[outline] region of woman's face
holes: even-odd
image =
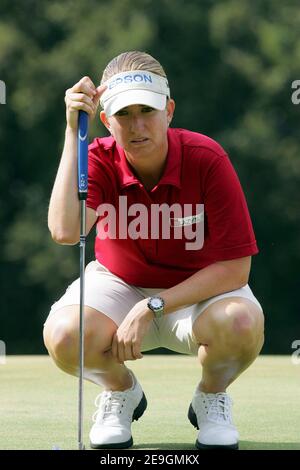
[[[158,155],[166,151],[167,147],[167,132],[168,126],[172,118],[175,107],[175,102],[171,99],[167,101],[166,109],[161,111],[157,110],[145,105],[133,105],[123,108],[112,116],[107,118],[103,110],[100,114],[101,120],[113,136],[117,142],[132,159],[146,157],[153,154]]]

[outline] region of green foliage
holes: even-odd
[[[267,318],[267,338],[265,352],[289,353],[298,323],[299,308],[295,293],[299,284],[298,266],[300,261],[299,206],[300,169],[299,108],[291,103],[291,82],[299,78],[300,42],[300,13],[297,1],[264,0],[249,2],[245,0],[160,0],[102,0],[32,1],[2,0],[0,8],[0,79],[5,81],[7,90],[7,105],[1,105],[0,143],[1,147],[0,248],[1,257],[0,282],[5,315],[1,335],[13,348],[12,352],[40,352],[41,346],[40,329],[51,304],[78,274],[78,247],[57,246],[52,241],[47,228],[47,207],[62,148],[65,122],[64,92],[84,75],[89,75],[95,83],[99,83],[103,69],[109,60],[122,51],[137,49],[147,51],[160,60],[167,72],[177,107],[173,125],[205,133],[218,140],[229,153],[244,188],[261,252],[253,261],[251,286],[263,305]],[[104,135],[105,131],[96,119],[91,128],[91,136]],[[92,257],[93,236],[89,240],[89,257]]]

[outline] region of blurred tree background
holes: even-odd
[[[64,92],[84,75],[88,75],[98,84],[104,67],[111,58],[126,50],[144,50],[157,58],[165,67],[177,106],[173,127],[185,127],[206,134],[217,140],[228,151],[240,178],[248,203],[260,251],[258,256],[253,257],[250,285],[263,306],[266,314],[266,341],[263,352],[290,354],[292,341],[299,338],[299,303],[296,294],[300,286],[298,270],[300,265],[300,208],[299,199],[300,177],[300,107],[291,102],[291,83],[300,77],[300,9],[297,1],[262,0],[123,0],[48,0],[0,0],[0,79],[6,83],[6,105],[0,105],[1,126],[0,131],[1,164],[0,181],[0,257],[1,319],[0,338],[6,342],[8,354],[43,353],[42,326],[52,303],[61,296],[67,286],[79,273],[79,248],[55,245],[47,229],[47,208],[63,145],[65,123]],[[91,127],[91,139],[106,132],[98,121]],[[88,259],[93,257],[93,234],[88,241]]]

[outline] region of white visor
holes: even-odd
[[[101,97],[100,103],[107,116],[111,116],[123,108],[135,104],[146,105],[159,110],[165,109],[167,97],[170,97],[170,89],[166,78],[148,71],[140,70],[123,72],[115,75],[105,82],[107,88]]]

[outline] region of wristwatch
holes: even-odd
[[[163,315],[164,311],[164,307],[165,303],[163,299],[159,296],[149,297],[147,305],[149,309],[153,311],[155,318],[161,318]]]

